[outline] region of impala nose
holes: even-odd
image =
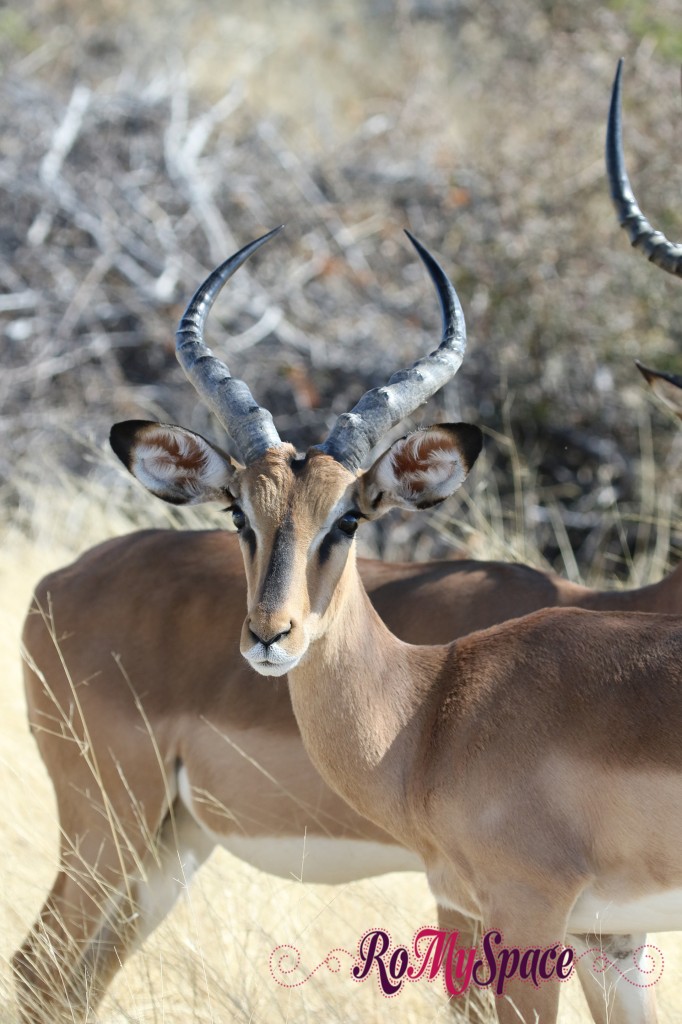
[[[261,636],[256,632],[251,624],[249,624],[249,632],[256,642],[260,642],[266,649],[277,642],[291,631],[291,622],[286,627],[279,632],[267,638]]]

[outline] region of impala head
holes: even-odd
[[[393,506],[420,510],[440,503],[460,486],[481,450],[481,431],[469,424],[441,425],[419,430],[397,441],[365,471],[360,466],[383,435],[437,391],[460,367],[466,343],[464,319],[455,290],[435,260],[415,239],[411,238],[436,287],[443,315],[443,334],[439,349],[391,377],[386,386],[367,392],[350,413],[342,414],[325,441],[302,454],[280,439],[269,413],[257,405],[244,382],[236,380],[203,343],[205,318],[222,286],[247,258],[276,232],[271,232],[239,252],[211,274],[192,299],[177,331],[177,355],[200,396],[216,413],[240,451],[240,463],[197,434],[178,426],[135,421],[114,425],[111,446],[133,474],[154,494],[176,505],[216,500],[226,504],[240,537],[248,584],[248,607],[241,638],[241,654],[263,675],[282,675],[296,666],[340,603],[354,569],[354,534],[360,522],[377,518]]]

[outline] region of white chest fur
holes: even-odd
[[[222,846],[241,859],[262,870],[278,876],[325,884],[339,884],[396,871],[423,870],[423,864],[415,854],[399,846],[348,838],[342,839],[316,836],[306,837],[251,837],[235,834],[216,839]]]

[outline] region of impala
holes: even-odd
[[[173,502],[228,501],[240,538],[247,579],[247,609],[239,647],[248,664],[265,677],[288,675],[293,707],[305,746],[322,776],[355,809],[419,856],[438,902],[502,931],[508,947],[542,946],[564,941],[567,934],[601,931],[622,937],[621,953],[641,944],[643,933],[682,925],[682,759],[678,739],[682,723],[682,627],[674,617],[548,609],[439,647],[412,647],[393,636],[370,604],[354,562],[353,535],[360,522],[380,516],[391,507],[427,508],[442,501],[463,482],[480,449],[479,431],[466,424],[432,426],[393,443],[365,472],[359,467],[386,432],[455,374],[465,345],[464,319],[454,290],[432,259],[415,243],[439,288],[446,316],[440,349],[370,393],[339,419],[325,442],[302,455],[280,440],[270,416],[203,344],[204,321],[220,287],[269,235],[244,248],[211,275],[192,300],[178,331],[178,355],[190,379],[232,436],[244,460],[238,464],[202,438],[178,426],[132,421],[112,430],[114,450],[152,492]],[[499,1021],[555,1021],[559,999],[556,983],[536,989],[513,978],[498,1005]],[[206,788],[189,760],[182,760],[180,792],[193,817],[207,820],[200,794]],[[620,997],[622,1019],[654,1019],[648,989],[632,987]]]
[[[420,861],[385,832],[357,814],[326,785],[311,764],[302,746],[285,681],[263,689],[237,651],[246,589],[237,539],[221,532],[146,531],[104,543],[39,583],[23,630],[24,664],[29,721],[55,789],[60,825],[60,869],[34,927],[15,959],[22,1016],[28,1021],[78,1020],[97,1004],[114,973],[163,918],[216,843],[258,867],[289,878],[302,872],[304,880],[337,883],[389,871],[421,868]],[[406,638],[438,642],[547,603],[600,600],[592,591],[520,566],[476,562],[388,565],[364,560],[360,566],[378,608]],[[193,792],[202,792],[199,816],[187,782],[190,763]]]

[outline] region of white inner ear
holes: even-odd
[[[161,426],[147,432],[138,442],[134,450],[133,471],[138,480],[151,491],[162,496],[169,493],[181,495],[187,504],[197,503],[221,496],[231,477],[231,468],[224,458],[200,437],[183,431],[177,431]]]
[[[443,447],[433,447],[434,437],[433,432],[424,432],[411,435],[395,443],[380,461],[375,476],[376,493],[383,491],[393,496],[402,506],[410,508],[423,502],[434,503],[447,498],[459,488],[466,478],[467,473],[460,456],[449,435],[441,432]]]

